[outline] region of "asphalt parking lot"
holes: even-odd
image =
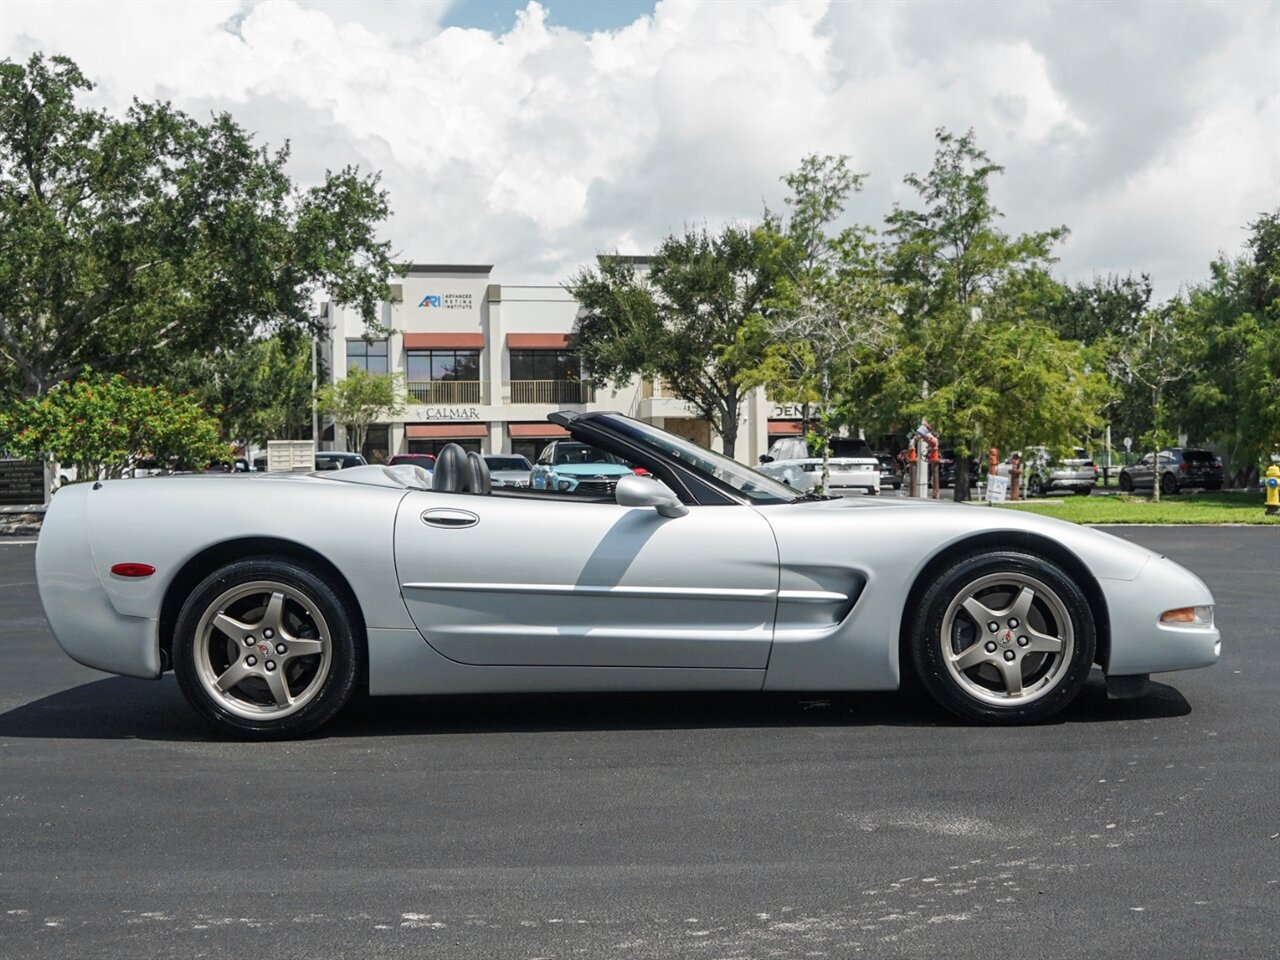
[[[1280,531],[1262,528],[1112,528],[1193,568],[1214,589],[1226,649],[1216,668],[1164,676],[1142,701],[1108,701],[1097,677],[1065,715],[1045,727],[975,729],[900,694],[407,698],[361,703],[311,742],[247,744],[222,740],[186,708],[170,676],[156,683],[110,677],[76,665],[58,650],[39,611],[31,545],[0,544],[0,957],[274,957],[658,958],[927,957],[1265,957],[1280,939]]]

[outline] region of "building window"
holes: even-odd
[[[359,369],[371,374],[385,374],[389,373],[388,358],[388,344],[386,340],[368,341],[361,339],[350,339],[346,341],[347,369]]]
[[[482,403],[480,376],[480,352],[476,350],[446,349],[409,350],[406,355],[408,393],[420,403]]]
[[[576,381],[580,379],[581,365],[577,354],[571,351],[559,350],[511,350],[511,381]]]
[[[511,380],[510,400],[514,403],[535,403],[546,404],[591,402],[594,398],[594,390],[589,384],[581,383],[581,364],[577,353],[564,350],[510,350]]]

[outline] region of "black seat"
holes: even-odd
[[[459,444],[449,443],[444,446],[437,456],[432,475],[432,489],[437,492],[476,494],[490,494],[491,486],[488,469],[480,455],[474,452],[468,454]]]

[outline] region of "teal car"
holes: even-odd
[[[547,445],[540,454],[531,472],[531,485],[533,489],[613,498],[618,480],[635,472],[622,458],[585,443],[569,440],[556,440]]]

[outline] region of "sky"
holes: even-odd
[[[1162,299],[1206,278],[1214,256],[1240,253],[1249,221],[1280,206],[1280,2],[773,2],[769,0],[459,0],[203,0],[181,3],[4,0],[0,13],[0,57],[22,62],[34,52],[70,55],[97,85],[84,103],[121,112],[133,98],[165,99],[200,119],[225,110],[266,145],[292,144],[291,174],[304,187],[349,164],[380,171],[394,212],[383,228],[399,259],[419,263],[492,263],[497,283],[564,283],[601,252],[644,253],[685,226],[757,221],[764,209],[783,210],[786,176],[808,154],[846,154],[867,179],[844,220],[880,226],[895,203],[916,204],[902,177],[931,166],[936,128],[974,129],[979,146],[1006,169],[992,190],[1008,233],[1069,227],[1054,273],[1066,281],[1147,272]]]

